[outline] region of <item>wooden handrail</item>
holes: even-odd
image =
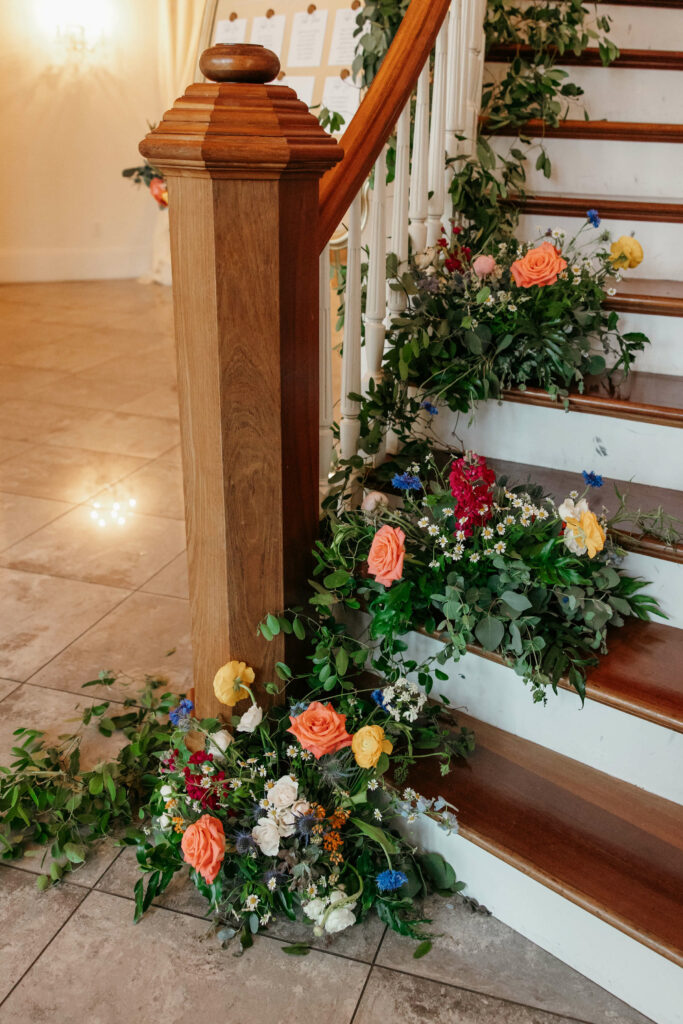
[[[341,140],[344,156],[342,162],[323,176],[320,185],[319,251],[325,247],[374,165],[414,87],[431,50],[450,6],[450,0],[412,0],[378,73]]]

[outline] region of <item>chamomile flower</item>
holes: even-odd
[[[504,541],[498,541],[494,546],[494,551],[499,554],[503,554],[506,549],[506,545]]]
[[[265,809],[268,809],[270,805],[268,800],[267,798],[263,798],[258,801],[258,806]]]
[[[564,238],[565,233],[563,229],[559,228],[552,229],[552,237],[557,240]]]
[[[523,502],[521,498],[517,497],[515,497],[512,501],[512,503],[513,507],[517,508],[521,508],[523,506]]]
[[[466,535],[464,531],[459,529],[456,533],[456,537],[457,541],[461,542],[465,541],[466,537]]]
[[[266,777],[267,773],[266,769],[264,766],[260,766],[257,770],[257,774],[261,777]]]
[[[259,897],[255,894],[249,894],[246,898],[244,905],[244,909],[250,911],[254,911],[257,907],[259,903]]]
[[[533,505],[527,503],[523,505],[522,511],[524,515],[532,515],[534,511]]]
[[[490,527],[485,527],[482,532],[483,539],[491,539],[494,535],[493,529]]]
[[[313,899],[317,895],[318,891],[318,887],[315,883],[311,883],[306,887],[305,892],[309,899]]]
[[[507,525],[513,525],[515,522],[515,518],[513,515],[509,514],[505,517],[504,522]]]
[[[531,521],[530,517],[525,515],[521,515],[523,516],[520,519],[520,523],[522,527],[527,527],[530,525]]]
[[[423,529],[429,526],[429,520],[427,517],[423,517],[418,520],[418,526]]]
[[[466,525],[468,521],[469,517],[467,516],[462,516],[464,517],[460,517],[458,521],[459,525]]]
[[[298,755],[299,751],[294,745],[289,745],[286,749],[286,753],[288,757],[292,758]]]
[[[573,490],[569,492],[569,497],[574,500],[578,499],[579,495],[577,490]]]
[[[377,790],[379,783],[376,778],[373,778],[368,781],[367,786],[368,790],[373,791]]]
[[[265,784],[265,790],[268,791],[275,787],[275,782],[272,780],[267,780]]]
[[[463,553],[464,549],[464,545],[461,543],[457,543],[454,549],[454,553],[459,556]]]
[[[487,306],[491,306],[495,304],[495,300],[493,296],[489,295],[485,301],[485,305]]]
[[[509,490],[505,490],[504,495],[505,493],[505,497],[509,500],[513,500],[515,496],[513,492]]]
[[[403,799],[411,801],[417,799],[418,794],[414,789],[410,787],[406,787],[403,792]]]
[[[513,303],[509,303],[507,307],[508,311],[513,313],[517,311],[517,305]]]
[[[548,512],[545,508],[541,508],[536,510],[536,515],[539,520],[544,520],[548,518]]]
[[[438,568],[439,566],[439,562],[435,560],[431,560],[429,564],[429,568]]]
[[[607,294],[608,296],[612,296],[616,295],[616,289],[612,287],[611,287],[607,289]]]
[[[259,918],[259,922],[262,927],[266,927],[272,916],[270,912],[266,912],[264,915]]]
[[[409,823],[413,823],[417,820],[417,816],[414,812],[410,812],[406,817],[406,821]]]
[[[271,892],[276,890],[277,886],[277,880],[275,877],[271,877],[267,883],[267,887]]]
[[[439,527],[437,527],[434,523],[427,528],[427,531],[430,536],[434,536],[438,535],[439,531]]]
[[[501,536],[505,534],[505,525],[502,523],[498,523],[496,527],[496,528],[497,533]]]
[[[581,274],[581,267],[577,265],[572,265],[571,270],[572,274],[576,276]]]
[[[382,821],[382,814],[380,810],[376,808],[373,813],[373,817],[378,821]]]
[[[446,536],[442,535],[438,538],[438,541],[439,545],[443,548],[447,547],[449,543],[449,539]]]
[[[475,563],[479,561],[480,559],[480,554],[477,552],[473,552],[470,556],[470,562],[474,562]]]

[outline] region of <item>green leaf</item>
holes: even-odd
[[[82,863],[85,859],[85,849],[83,845],[68,842],[63,846],[64,853],[69,861],[76,864]]]
[[[434,853],[427,853],[419,856],[418,861],[423,871],[429,878],[437,891],[442,892],[450,891],[451,892],[456,891],[457,881],[456,875],[454,870],[451,866],[440,854]]]
[[[488,615],[476,624],[474,632],[477,639],[486,651],[493,651],[497,649],[503,638],[505,630],[502,622],[490,615]]]
[[[413,954],[413,959],[419,959],[425,956],[431,951],[432,947],[432,940],[424,940],[418,945]]]
[[[367,823],[361,819],[356,817],[351,817],[350,821],[363,833],[376,843],[390,856],[398,853],[398,848],[392,838],[383,830],[374,825]]]
[[[36,879],[36,885],[39,891],[45,891],[50,885],[50,878],[45,874],[40,874]]]
[[[303,624],[299,618],[295,618],[292,623],[295,636],[300,640],[305,640],[305,628]]]
[[[338,675],[341,676],[345,675],[349,662],[349,657],[346,648],[340,647],[337,652],[335,658],[335,663]]]
[[[276,672],[280,678],[284,680],[288,680],[292,678],[292,674],[291,670],[285,663],[281,662],[277,662],[275,666]]]
[[[273,637],[278,635],[280,632],[280,623],[275,615],[269,613],[266,618],[266,624],[268,629]]]
[[[329,589],[336,589],[337,587],[345,585],[352,577],[350,573],[345,570],[340,569],[333,572],[324,578],[324,584]]]
[[[299,942],[288,946],[282,946],[281,951],[287,955],[296,956],[305,956],[309,954],[312,948],[307,944],[303,942]]]

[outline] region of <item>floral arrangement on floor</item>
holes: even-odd
[[[446,756],[471,750],[471,734],[451,732],[438,724],[439,710],[416,684],[396,675],[388,685],[348,672],[342,639],[365,661],[368,651],[334,629],[335,645],[327,644],[318,627],[316,661],[336,648],[339,679],[332,688],[309,676],[307,696],[263,713],[253,694],[254,671],[243,662],[232,661],[220,669],[214,681],[214,694],[230,711],[242,702],[248,706],[230,719],[234,735],[217,719],[196,721],[191,700],[183,700],[169,715],[176,727],[167,750],[160,756],[158,782],[144,813],[151,825],[127,832],[126,842],[137,847],[137,859],[145,875],[136,885],[136,920],[168,885],[176,872],[189,866],[191,879],[207,900],[218,936],[225,944],[238,937],[242,950],[252,944],[252,936],[280,915],[307,922],[312,937],[339,933],[374,912],[395,931],[419,940],[418,956],[428,951],[430,943],[415,901],[428,892],[457,893],[465,886],[439,855],[420,853],[392,827],[398,820],[413,821],[427,813],[449,832],[457,828],[454,810],[443,800],[426,800],[409,787],[400,792],[384,781],[391,767],[394,783],[419,756]],[[284,628],[306,636],[301,617],[270,617],[269,633]],[[288,953],[308,952],[307,942],[287,948]],[[286,689],[297,681],[283,665]]]
[[[143,165],[123,169],[121,173],[124,178],[129,178],[137,185],[143,184],[148,188],[151,195],[157,203],[160,209],[165,209],[168,205],[168,191],[166,181],[162,173],[157,170],[146,161]]]
[[[437,661],[458,660],[471,644],[497,655],[531,686],[534,700],[539,701],[565,677],[583,699],[587,672],[608,651],[609,629],[622,626],[629,617],[645,619],[662,614],[655,599],[643,592],[645,581],[631,577],[618,564],[623,553],[610,537],[609,522],[590,508],[591,494],[604,483],[598,474],[584,472],[585,493],[572,492],[559,506],[538,487],[508,485],[506,478],[497,479],[483,457],[470,453],[440,462],[430,453],[393,477],[392,485],[401,496],[400,504],[381,491],[367,493],[361,508],[329,512],[327,535],[318,546],[318,569],[332,605],[354,609],[362,605],[370,615],[369,634],[386,657],[400,662],[404,634],[420,628],[445,640]],[[436,669],[437,679],[448,678]]]
[[[390,324],[384,365],[391,382],[385,385],[383,399],[389,408],[402,398],[406,385],[417,385],[429,401],[446,403],[453,411],[468,411],[475,401],[501,397],[505,389],[539,387],[556,397],[566,398],[570,390],[584,391],[591,378],[605,374],[628,375],[635,354],[649,342],[640,332],[621,333],[617,313],[603,308],[604,299],[616,293],[612,283],[620,281],[622,270],[639,265],[644,254],[636,239],[625,235],[608,248],[609,233],[599,231],[599,212],[589,209],[585,223],[569,240],[561,229],[549,230],[532,242],[500,241],[475,254],[461,241],[461,228],[454,226],[451,241],[443,237],[436,246],[414,257],[410,269],[400,274],[394,257],[389,258],[389,269],[395,277],[391,287],[406,293],[407,309]]]

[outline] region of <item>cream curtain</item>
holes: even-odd
[[[157,55],[158,75],[162,112],[170,107],[176,98],[182,95],[186,87],[194,81],[198,46],[205,5],[205,0],[157,0],[158,14],[158,46]],[[140,280],[148,283],[171,285],[169,218],[167,210],[159,210],[157,216],[153,239],[151,271]]]

